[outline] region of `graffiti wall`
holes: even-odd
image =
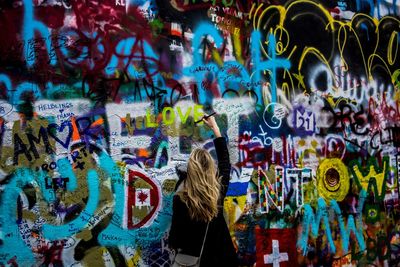
[[[216,112],[216,119],[228,141],[232,167],[232,176],[224,206],[225,216],[241,266],[400,266],[400,209],[399,202],[400,148],[400,2],[396,0],[268,0],[264,1],[228,0],[15,0],[0,2],[0,266],[170,266],[172,254],[168,247],[168,233],[171,221],[174,188],[178,179],[175,168],[183,164],[194,147],[203,147],[215,155],[211,132],[205,125],[194,123],[206,113]]]

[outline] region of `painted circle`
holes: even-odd
[[[331,200],[342,201],[346,196],[350,188],[349,175],[347,167],[339,158],[325,158],[320,164],[317,170],[317,186],[319,195],[323,197],[326,200]]]
[[[326,189],[331,192],[336,192],[340,187],[340,176],[338,171],[334,168],[331,168],[326,171],[324,179],[323,179]]]

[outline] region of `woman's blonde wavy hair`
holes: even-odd
[[[200,148],[196,148],[192,152],[188,161],[187,174],[182,190],[178,194],[183,202],[185,203],[189,210],[190,219],[194,220],[208,222],[218,215],[218,203],[220,188],[220,179],[217,175],[217,170],[213,159],[208,151]]]

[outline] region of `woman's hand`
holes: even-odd
[[[209,116],[206,114],[205,114],[202,119],[205,124],[213,130],[215,137],[221,137],[221,135],[219,127],[217,124],[215,119],[214,116]]]

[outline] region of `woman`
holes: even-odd
[[[218,170],[211,156],[206,150],[197,148],[193,150],[188,161],[186,177],[179,186],[173,200],[173,210],[172,223],[169,235],[169,244],[172,249],[181,251],[181,253],[194,256],[199,257],[202,249],[203,241],[205,242],[201,256],[200,266],[212,267],[213,266],[226,266],[233,267],[238,265],[235,251],[223,214],[223,203],[227,190],[230,177],[230,171],[231,167],[229,157],[226,141],[221,135],[219,128],[213,116],[204,116],[202,121],[213,130],[215,137],[214,141],[218,162]]]

